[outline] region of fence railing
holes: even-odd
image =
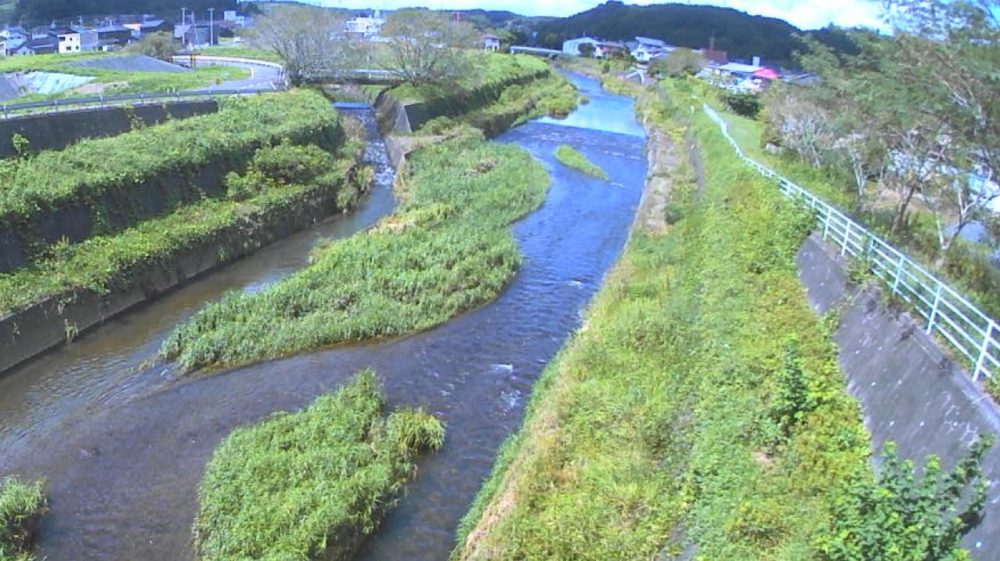
[[[206,98],[225,97],[235,95],[247,95],[280,91],[275,88],[240,88],[238,89],[214,89],[168,92],[104,95],[85,97],[56,99],[43,101],[9,104],[0,104],[0,118],[5,119],[32,114],[49,113],[87,108],[132,104],[138,105],[147,104],[158,104],[173,100],[180,101],[195,98]]]
[[[968,360],[973,380],[979,381],[984,376],[992,381],[1000,366],[1000,327],[997,322],[960,294],[894,247],[818,197],[747,156],[729,133],[728,124],[714,109],[704,103],[704,112],[717,124],[742,161],[764,176],[777,182],[780,191],[789,198],[799,201],[812,210],[817,218],[817,228],[822,231],[822,236],[838,249],[841,255],[862,259],[869,263],[873,273],[883,281],[894,296],[908,303],[925,321],[927,334],[937,334],[956,353]]]

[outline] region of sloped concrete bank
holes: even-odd
[[[127,109],[123,107],[92,108],[84,110],[16,117],[0,121],[0,158],[9,158],[17,155],[12,139],[16,133],[28,140],[30,151],[34,153],[45,150],[61,150],[84,139],[109,137],[129,131],[133,125],[133,120],[145,126],[160,124],[171,118],[179,119],[216,112],[219,104],[210,100],[165,103],[161,105],[143,105]]]
[[[1000,412],[996,405],[908,314],[888,305],[878,289],[850,285],[840,256],[815,235],[805,242],[797,257],[799,274],[811,304],[818,313],[837,312],[841,321],[833,336],[840,350],[839,363],[848,381],[848,391],[861,403],[866,428],[871,432],[876,456],[887,441],[897,442],[900,457],[912,459],[919,466],[930,453],[940,457],[945,468],[953,466],[978,436],[991,433],[1000,435]],[[1000,557],[1000,445],[996,445],[984,459],[984,473],[990,484],[985,516],[979,526],[966,537],[963,544],[978,561],[992,561]]]
[[[48,298],[22,311],[0,318],[0,374],[50,349],[70,341],[73,337],[99,325],[115,316],[227,264],[250,254],[263,247],[324,220],[338,211],[336,189],[318,187],[297,198],[294,203],[283,206],[281,211],[254,211],[219,233],[215,238],[183,251],[170,264],[151,266],[128,274],[118,287],[105,294],[81,291]]]

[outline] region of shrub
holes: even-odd
[[[751,93],[743,93],[729,92],[724,95],[724,101],[729,108],[736,114],[750,118],[756,118],[762,107],[759,97],[755,94]]]
[[[25,484],[13,478],[8,478],[0,482],[0,561],[26,561],[31,559],[30,552],[33,540],[33,535],[38,519],[44,512],[46,504],[41,482]]]

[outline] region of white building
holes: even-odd
[[[484,50],[492,52],[496,52],[500,50],[502,42],[500,37],[490,34],[484,34],[482,39]]]
[[[656,58],[666,56],[671,52],[677,48],[670,45],[661,40],[645,37],[635,37],[637,45],[631,51],[632,56],[639,62],[648,62]]]
[[[590,44],[593,48],[592,52],[596,52],[597,48],[601,41],[590,37],[583,37],[580,38],[568,40],[563,43],[563,53],[573,56],[581,56],[580,47],[585,44]]]
[[[346,28],[348,33],[361,35],[365,37],[371,37],[379,34],[386,21],[382,15],[381,10],[376,10],[372,16],[361,16],[351,19],[346,22]]]
[[[82,52],[81,43],[81,34],[73,29],[64,29],[54,30],[53,34],[55,35],[58,41],[58,54],[70,54]]]

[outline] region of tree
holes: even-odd
[[[656,59],[650,63],[650,71],[653,73],[663,74],[675,77],[698,74],[705,67],[706,62],[703,56],[697,52],[686,48],[677,48],[670,53],[665,57]]]
[[[383,68],[402,80],[417,86],[434,83],[444,86],[456,83],[474,69],[468,50],[477,46],[480,36],[470,24],[452,20],[446,15],[424,9],[405,9],[392,13],[382,31],[382,36],[387,39],[388,58],[382,64]]]
[[[173,56],[176,52],[177,46],[171,34],[164,32],[155,33],[144,35],[140,41],[131,44],[125,49],[130,52],[134,52],[172,63]]]
[[[247,38],[250,43],[260,48],[273,51],[281,58],[290,82],[295,85],[311,80],[328,77],[351,66],[355,58],[355,50],[344,33],[345,22],[344,18],[327,9],[298,5],[276,5],[270,11],[257,19],[254,27],[247,31]]]
[[[581,43],[578,48],[581,57],[586,58],[592,58],[595,56],[596,48],[594,44],[590,43]]]

